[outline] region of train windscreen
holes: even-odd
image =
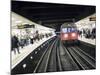
[[[73,32],[77,32],[77,29],[75,28],[62,28],[62,33],[66,33]]]

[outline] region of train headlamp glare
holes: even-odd
[[[68,34],[64,34],[64,38],[68,37]]]
[[[73,38],[74,37],[77,35],[74,33],[71,34]]]

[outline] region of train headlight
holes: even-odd
[[[68,34],[64,34],[64,38],[67,38],[68,36]]]
[[[77,35],[74,33],[71,34],[73,38],[74,37]]]

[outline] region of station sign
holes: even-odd
[[[17,25],[18,30],[19,29],[30,28],[35,28],[35,25],[31,24],[33,25],[25,24],[23,25]]]
[[[92,21],[96,21],[96,17],[90,17],[89,20]]]

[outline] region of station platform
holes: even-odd
[[[41,39],[43,40],[37,41],[33,44],[28,44],[30,45],[23,47],[25,48],[20,48],[19,52],[20,50],[20,54],[16,53],[16,54],[15,56],[14,51],[11,52],[11,56],[12,54],[11,59],[12,65],[11,63],[12,68],[11,66],[12,69],[18,64],[26,57],[34,50],[39,46],[45,42],[46,41],[55,36],[54,34],[53,36],[46,38]]]
[[[83,35],[82,37],[78,37],[79,40],[90,44],[95,45],[96,45],[96,40],[94,39],[85,38]]]

